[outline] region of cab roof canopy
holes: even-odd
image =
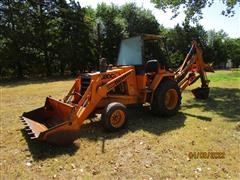
[[[151,34],[142,34],[143,41],[144,40],[159,40],[163,39],[163,37],[159,35]]]

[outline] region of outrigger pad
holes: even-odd
[[[200,88],[193,89],[192,92],[196,99],[207,99],[209,96],[210,88],[208,87],[202,88],[198,87]]]

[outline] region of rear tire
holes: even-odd
[[[163,82],[162,82],[156,90],[154,96],[153,101],[151,105],[151,110],[152,108],[153,113],[162,116],[171,116],[177,113],[180,108],[181,100],[181,94],[180,89],[175,81],[171,80],[167,80]]]
[[[109,131],[116,131],[124,127],[125,126],[127,117],[126,116],[126,106],[121,103],[115,102],[108,104],[105,108],[102,114],[101,118],[104,123],[104,127]]]

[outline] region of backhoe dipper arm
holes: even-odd
[[[208,64],[205,63],[202,56],[202,51],[198,46],[196,41],[193,41],[190,50],[187,55],[183,63],[180,67],[175,73],[175,78],[182,92],[187,86],[193,85],[191,84],[195,83],[200,77],[201,81],[201,88],[208,88],[208,85],[210,81],[207,78],[206,72],[214,72],[212,67]]]

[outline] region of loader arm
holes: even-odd
[[[134,68],[126,71],[119,71],[120,75],[103,84],[101,74],[96,74],[95,77],[97,77],[92,79],[84,94],[82,95],[80,94],[81,86],[80,84],[81,80],[79,76],[67,95],[64,99],[64,101],[58,101],[50,97],[47,97],[44,107],[39,108],[23,114],[20,119],[26,127],[26,129],[31,138],[47,142],[53,144],[62,145],[66,145],[72,143],[77,137],[80,128],[83,123],[95,109],[97,105],[110,91],[121,83],[126,80],[134,74]]]
[[[119,76],[111,80],[105,84],[100,86],[98,85],[101,84],[101,77],[99,76],[96,81],[92,80],[90,85],[85,93],[79,102],[73,113],[71,121],[74,122],[76,122],[76,125],[80,127],[82,124],[94,110],[97,105],[102,99],[102,98],[106,96],[108,92],[109,92],[114,88],[124,81],[128,79],[130,76],[130,75],[134,73],[134,69],[130,69]]]

